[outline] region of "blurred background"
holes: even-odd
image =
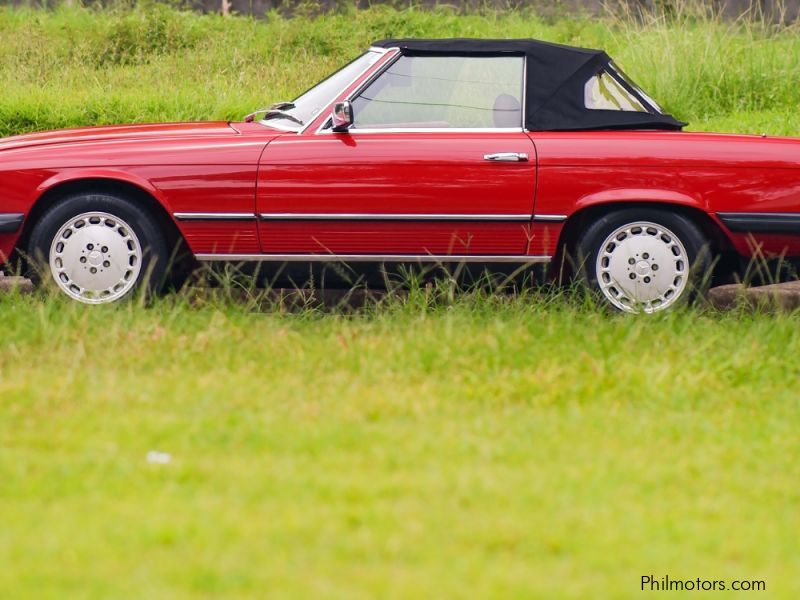
[[[205,12],[235,13],[245,15],[261,16],[272,11],[278,11],[286,15],[296,13],[323,12],[348,8],[366,8],[379,5],[389,5],[396,8],[418,7],[422,8],[443,7],[465,12],[488,9],[511,10],[533,10],[542,15],[599,15],[611,9],[618,10],[621,6],[634,13],[660,11],[677,13],[683,11],[690,4],[733,19],[749,14],[763,15],[771,21],[786,22],[797,19],[800,0],[715,0],[700,2],[688,2],[681,0],[630,0],[626,1],[584,0],[417,0],[411,2],[406,0],[163,0],[163,3],[174,7]],[[138,4],[134,1],[100,0],[0,0],[0,5],[43,7],[51,8],[60,4],[106,7]]]

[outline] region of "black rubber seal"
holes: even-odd
[[[20,228],[24,219],[24,213],[0,213],[0,234],[5,233],[16,233]]]

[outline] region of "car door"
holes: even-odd
[[[451,57],[445,56],[399,56],[365,86],[351,95],[355,124],[345,133],[334,133],[328,123],[317,129],[279,137],[266,148],[261,160],[257,198],[262,252],[271,254],[394,255],[522,255],[527,252],[536,180],[535,146],[523,130],[521,105],[524,61],[522,56]]]

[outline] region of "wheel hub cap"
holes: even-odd
[[[639,261],[636,265],[636,271],[639,275],[644,276],[650,274],[651,270],[650,264],[645,261]]]
[[[636,222],[619,227],[607,237],[598,252],[596,270],[601,291],[613,305],[627,312],[654,312],[665,309],[679,299],[686,288],[689,266],[687,253],[682,243],[671,231],[660,225],[650,222]]]
[[[54,238],[50,252],[50,266],[53,277],[60,289],[70,296],[80,301],[92,304],[108,303],[118,299],[130,291],[137,281],[141,269],[142,251],[140,243],[132,228],[121,219],[110,214],[101,212],[89,212],[74,217],[62,226]]]

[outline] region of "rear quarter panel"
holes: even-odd
[[[800,140],[789,138],[672,132],[555,132],[530,134],[536,145],[539,162],[536,214],[558,214],[571,215],[584,208],[610,202],[653,202],[694,207],[708,213],[730,238],[735,248],[743,255],[751,255],[755,247],[772,254],[800,255],[800,236],[731,233],[716,217],[717,212],[800,212]]]

